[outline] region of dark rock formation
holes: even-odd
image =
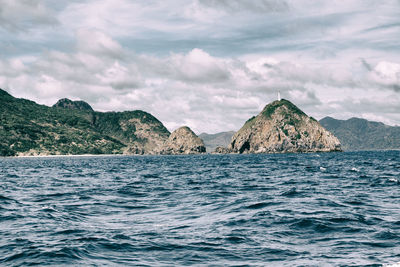
[[[69,99],[65,98],[61,99],[57,102],[57,103],[53,105],[53,107],[58,108],[73,109],[78,110],[93,111],[92,107],[87,103],[83,101],[73,101]]]
[[[297,152],[318,152],[341,151],[339,140],[332,134],[325,129],[314,119],[308,116],[289,101],[285,100],[275,101],[267,105],[260,114],[248,120],[240,130],[232,137],[232,141],[228,149],[234,153],[274,153]]]
[[[217,146],[219,147],[216,147],[214,151],[213,150],[212,154],[227,154],[231,152],[230,149],[226,148],[228,147],[223,147]]]
[[[184,126],[184,127],[179,128],[173,132],[171,134],[168,139],[164,144],[161,149],[160,154],[196,154],[205,153],[206,149],[204,144],[202,140],[188,127]]]

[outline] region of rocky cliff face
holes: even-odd
[[[228,146],[230,152],[237,153],[274,153],[297,152],[318,152],[341,151],[340,142],[335,136],[325,129],[314,119],[308,116],[289,101],[283,99],[280,101],[275,101],[265,107],[261,113],[247,121],[244,125],[232,138],[231,144]]]
[[[58,108],[73,109],[78,110],[93,111],[92,107],[87,103],[83,101],[73,101],[69,99],[65,98],[61,99],[57,102],[57,103],[52,106]]]
[[[205,153],[206,149],[204,144],[202,140],[188,127],[184,126],[184,127],[179,128],[173,132],[171,134],[168,139],[164,144],[161,149],[160,154],[194,154]]]

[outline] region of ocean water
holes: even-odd
[[[110,156],[23,158],[0,158],[0,266],[7,266],[191,266],[386,266],[400,261],[400,152],[396,151],[312,154],[248,155],[152,156]]]

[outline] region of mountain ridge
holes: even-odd
[[[223,132],[212,134],[204,133],[204,132],[199,135],[199,136],[204,142],[207,152],[211,152],[213,151],[218,147],[226,147],[230,144],[232,137],[235,133],[235,131],[226,131],[228,132]]]
[[[198,142],[198,136],[187,131],[178,131],[183,135],[176,138],[187,141],[179,144],[182,148],[175,150],[167,146],[171,134],[160,121],[149,113],[139,110],[116,112],[102,112],[94,111],[90,105],[82,100],[74,101],[64,98],[51,107],[38,104],[30,100],[14,97],[4,90],[0,89],[0,155],[5,156],[30,155],[63,155],[86,154],[160,154],[162,149],[176,153],[204,153],[203,147],[218,149],[222,153],[274,153],[299,152],[340,151],[340,143],[336,142],[334,135],[321,129],[319,123],[313,118],[308,116],[294,104],[287,100],[274,101],[264,107],[260,113],[246,121],[242,128],[232,136],[233,132],[225,132],[209,135],[203,133],[199,136],[205,138],[206,142]],[[314,132],[322,136],[309,139]],[[261,133],[256,131],[261,127],[265,128]],[[170,146],[177,146],[177,143],[169,142]],[[229,148],[225,148],[230,138]],[[309,126],[312,131],[306,131]],[[252,143],[256,138],[258,143]],[[243,133],[242,139],[238,138]]]
[[[400,149],[400,126],[390,126],[381,122],[377,122],[355,117],[345,120],[339,120],[328,116],[320,120],[321,125],[322,125],[336,135],[343,145],[343,149],[347,151],[368,150],[381,150]]]

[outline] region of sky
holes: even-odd
[[[166,0],[0,0],[0,87],[15,96],[51,106],[61,98],[86,101],[97,111],[145,110],[155,116],[171,131],[183,125],[188,126],[197,133],[214,133],[239,129],[248,118],[259,113],[265,105],[277,99],[278,90],[282,97],[291,101],[308,114],[318,119],[329,116],[339,119],[358,117],[400,126],[400,0]]]

